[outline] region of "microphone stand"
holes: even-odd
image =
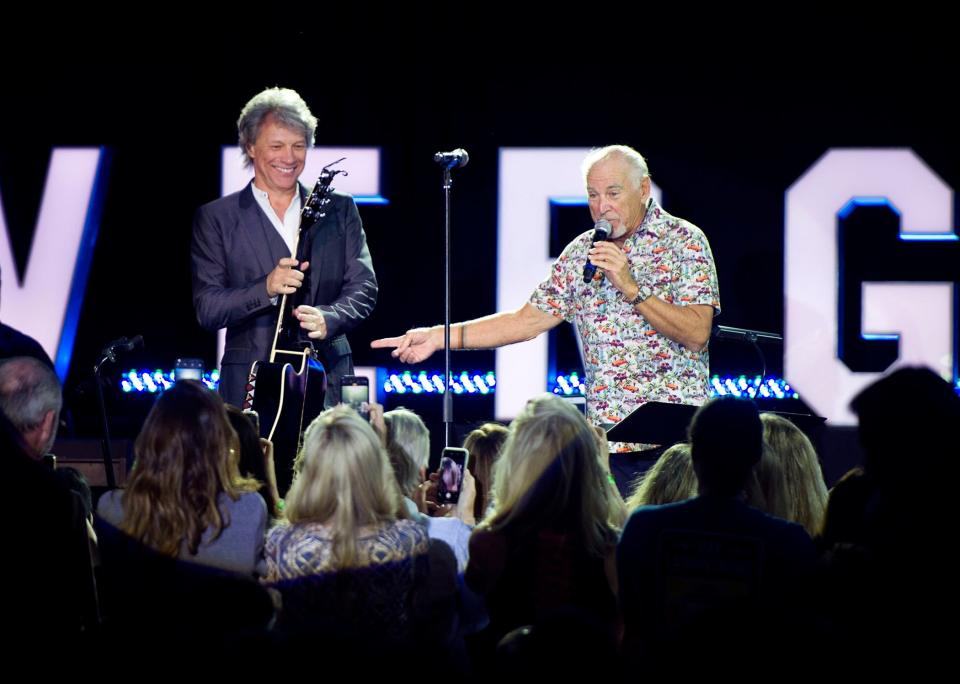
[[[109,429],[101,380],[101,368],[106,361],[116,362],[116,357],[113,345],[109,346],[101,352],[102,356],[94,367],[93,374],[97,392],[98,406],[101,422],[101,428],[102,432],[101,441],[102,457],[106,475],[107,485],[110,490],[116,489],[116,482],[111,449]]]
[[[93,372],[97,392],[98,406],[101,422],[102,435],[101,442],[102,456],[108,488],[112,490],[117,488],[114,470],[110,436],[101,379],[101,370],[104,364],[108,361],[115,364],[117,350],[128,350],[143,344],[143,338],[137,334],[132,340],[122,337],[107,345],[101,352],[101,357],[95,365]]]
[[[464,149],[458,149],[451,152],[437,152],[433,159],[443,167],[443,183],[445,210],[444,259],[445,292],[444,341],[445,384],[443,417],[445,429],[445,447],[450,445],[452,435],[453,419],[451,387],[452,382],[450,338],[451,312],[451,204],[452,168],[465,166],[469,160],[469,156]]]
[[[449,447],[451,443],[453,419],[451,387],[452,382],[450,338],[451,312],[451,205],[452,175],[450,165],[445,165],[443,169],[443,185],[445,204],[445,232],[444,241],[445,257],[445,303],[444,326],[444,343],[445,383],[443,415],[445,439],[444,443],[445,447]]]
[[[766,362],[765,355],[760,347],[760,343],[782,343],[783,337],[778,334],[746,329],[716,325],[712,334],[715,339],[733,339],[751,344],[759,358],[762,370],[760,378],[760,383],[756,389],[755,397],[759,397],[760,389],[763,385],[766,375]]]

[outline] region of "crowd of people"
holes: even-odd
[[[50,369],[34,359],[19,357],[0,363],[0,394],[5,440],[18,465],[16,489],[28,483],[35,503],[18,532],[46,571],[25,587],[18,609],[24,620],[93,647],[117,643],[134,654],[145,637],[167,644],[201,643],[212,658],[249,645],[275,657],[293,657],[307,646],[327,655],[379,656],[365,666],[390,671],[410,649],[432,649],[437,667],[479,677],[539,670],[561,672],[588,657],[598,672],[671,671],[686,653],[685,669],[735,669],[748,654],[758,664],[794,659],[798,669],[871,645],[891,647],[870,652],[870,664],[915,652],[942,657],[947,639],[929,615],[951,605],[953,580],[944,556],[953,469],[949,433],[960,414],[960,400],[948,384],[927,369],[900,369],[865,390],[854,400],[866,461],[828,490],[813,443],[794,424],[778,415],[760,413],[751,400],[724,397],[703,404],[689,425],[688,441],[671,446],[640,479],[625,502],[611,478],[606,440],[571,403],[554,395],[535,396],[511,425],[485,424],[469,433],[464,443],[469,454],[455,505],[438,500],[442,468],[429,468],[430,431],[410,409],[383,410],[373,403],[368,421],[346,405],[325,410],[307,429],[289,492],[279,498],[269,445],[258,439],[249,415],[233,410],[199,382],[183,380],[159,396],[135,443],[135,463],[124,488],[102,493],[92,519],[70,478],[57,477],[39,460],[53,442],[45,417],[58,410],[58,384]],[[908,409],[892,408],[903,392],[915,398]],[[57,575],[57,592],[37,584]]]

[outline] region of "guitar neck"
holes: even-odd
[[[330,202],[329,196],[332,191],[330,184],[335,176],[347,172],[331,168],[343,160],[343,158],[325,166],[312,191],[305,201],[301,210],[295,255],[298,265],[308,261],[310,250],[310,240],[305,238],[313,225],[326,215],[322,208]],[[312,347],[312,341],[301,336],[301,329],[292,311],[301,303],[309,290],[309,272],[305,272],[302,285],[291,295],[283,294],[270,359],[272,363],[277,353],[281,351],[280,347],[284,346],[300,354],[305,347]]]

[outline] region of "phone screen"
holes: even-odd
[[[442,504],[454,504],[459,500],[468,453],[467,449],[448,447],[443,450],[440,463],[437,493],[437,503]]]
[[[194,358],[177,358],[174,370],[174,380],[177,381],[187,379],[201,381],[203,378],[203,360]]]
[[[175,381],[186,380],[195,380],[199,381],[202,380],[202,370],[194,368],[174,368],[174,377]]]
[[[369,387],[367,378],[352,376],[345,376],[341,382],[341,392],[340,399],[341,403],[349,405],[365,419],[369,419],[369,412],[364,410],[363,403],[369,403]]]

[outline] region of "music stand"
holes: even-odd
[[[694,405],[668,403],[664,402],[648,402],[635,410],[606,432],[609,441],[663,445],[667,446],[687,440],[687,428],[693,416],[699,407]],[[764,409],[764,400],[756,401],[759,411],[773,413],[791,421],[804,433],[810,435],[823,425],[826,418],[817,415]]]
[[[607,432],[608,441],[667,445],[686,440],[686,431],[690,421],[699,406],[663,402],[648,402],[637,408]]]

